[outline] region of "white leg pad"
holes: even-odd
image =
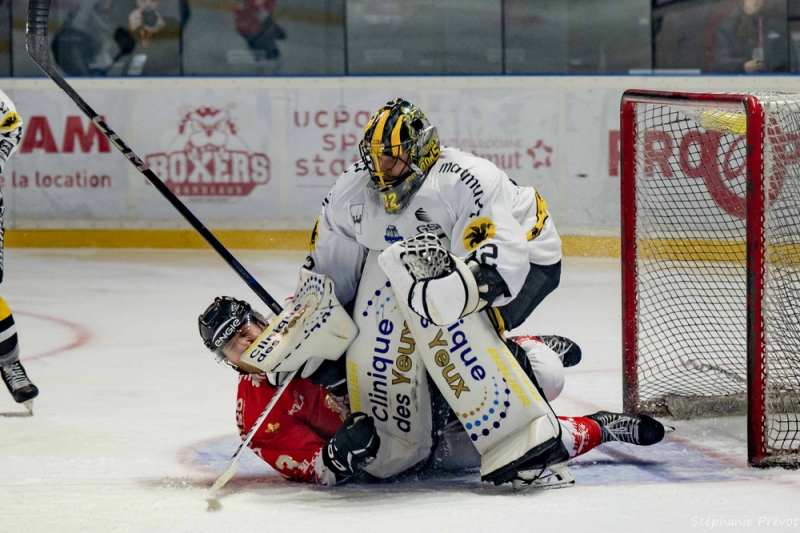
[[[560,428],[555,414],[494,330],[487,316],[483,313],[469,315],[448,326],[434,325],[411,311],[404,299],[398,297],[397,301],[416,342],[416,347],[429,374],[456,415],[482,457],[481,474],[488,474],[519,459],[535,447],[559,436]],[[394,286],[393,271],[385,269],[390,280]]]
[[[432,437],[431,401],[426,372],[413,336],[397,303],[397,299],[384,273],[377,265],[377,252],[370,252],[364,268],[353,312],[353,317],[360,333],[347,351],[348,387],[351,410],[364,412],[373,417],[381,443],[376,460],[363,470],[378,478],[387,478],[402,472],[424,460],[430,455],[433,442]]]

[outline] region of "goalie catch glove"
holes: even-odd
[[[446,250],[436,235],[425,232],[407,240],[396,243],[382,253],[379,260],[381,266],[395,288],[396,294],[406,297],[409,307],[416,313],[435,325],[447,325],[455,322],[460,318],[486,307],[497,295],[489,296],[491,284],[487,283],[485,269],[471,258],[465,261]]]
[[[348,416],[334,436],[323,446],[322,455],[323,461],[326,467],[335,474],[338,483],[358,473],[361,469],[374,461],[380,445],[380,439],[375,428],[374,419],[362,412],[356,412]]]

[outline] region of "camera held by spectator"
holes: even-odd
[[[164,18],[158,9],[159,5],[159,0],[136,0],[136,8],[130,14],[128,18],[128,26],[131,31],[138,32],[139,39],[145,47],[148,44],[150,37],[165,27],[166,25]]]

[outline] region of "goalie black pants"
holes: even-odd
[[[531,263],[530,270],[520,291],[514,300],[504,306],[492,308],[488,312],[489,317],[496,329],[500,333],[514,329],[523,323],[543,300],[548,295],[557,288],[560,282],[561,270],[561,261],[551,265],[539,265]]]

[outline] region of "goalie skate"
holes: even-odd
[[[536,470],[522,471],[518,472],[517,477],[512,481],[512,485],[515,490],[522,490],[531,488],[542,489],[553,489],[562,488],[574,485],[574,479],[565,462],[551,465],[542,470]]]

